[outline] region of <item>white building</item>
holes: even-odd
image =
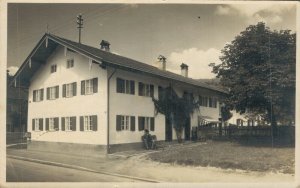
[[[165,120],[165,116],[161,114],[155,115],[154,105],[151,96],[158,98],[159,88],[171,85],[180,97],[185,92],[192,93],[196,100],[202,99],[202,107],[191,117],[184,134],[185,139],[190,139],[190,133],[193,126],[197,126],[200,119],[218,120],[220,116],[219,111],[219,99],[225,94],[223,90],[205,84],[187,77],[188,66],[182,66],[182,76],[166,71],[166,59],[161,55],[159,59],[159,66],[156,67],[114,54],[109,52],[109,43],[102,40],[101,49],[88,46],[49,34],[45,34],[24,62],[14,77],[15,84],[29,87],[28,108],[28,132],[31,132],[31,142],[28,148],[40,150],[68,152],[74,153],[95,154],[102,152],[111,152],[141,147],[141,137],[147,127],[152,135],[156,135],[159,141],[171,140],[176,138],[175,132]]]

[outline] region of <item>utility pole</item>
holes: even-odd
[[[81,30],[83,27],[83,19],[81,14],[80,13],[77,17],[77,26],[78,24],[77,28],[79,29],[79,43],[81,43]]]

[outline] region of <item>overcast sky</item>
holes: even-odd
[[[8,4],[8,68],[13,73],[17,70],[46,31],[47,23],[50,33],[78,42],[78,31],[76,25],[76,16],[81,12],[84,20],[84,27],[82,33],[82,43],[98,48],[102,39],[107,40],[111,43],[111,52],[150,64],[156,61],[160,54],[167,57],[167,69],[176,73],[180,72],[179,65],[183,62],[189,65],[189,76],[193,78],[214,78],[208,63],[219,63],[220,50],[250,24],[255,24],[260,21],[264,21],[272,30],[289,29],[295,32],[296,28],[296,6],[292,4],[278,4],[274,2],[266,4],[216,4],[212,5],[206,4],[183,4],[179,5],[171,4],[86,4]]]

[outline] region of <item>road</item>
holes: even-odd
[[[7,158],[7,164],[6,162],[7,172],[7,182],[138,182],[135,180],[119,177],[102,174],[72,169],[47,165],[31,162],[26,161]]]

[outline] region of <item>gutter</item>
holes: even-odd
[[[109,143],[110,139],[109,140],[110,133],[109,135],[110,131],[110,123],[109,119],[110,111],[109,105],[110,107],[110,80],[117,70],[115,67],[114,70],[108,78],[107,83],[107,154],[111,153],[110,152],[110,141]]]

